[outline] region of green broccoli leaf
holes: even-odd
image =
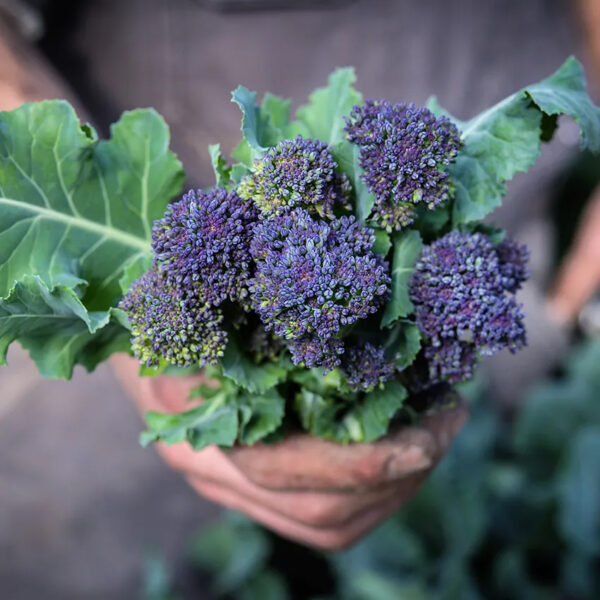
[[[252,394],[242,394],[238,399],[238,404],[240,408],[240,429],[238,439],[240,443],[249,445],[253,444],[276,430],[282,422],[285,408],[285,401],[277,391],[272,388],[263,393],[258,395]]]
[[[344,425],[348,431],[352,441],[368,443],[377,439],[387,433],[390,421],[402,407],[408,394],[406,389],[398,382],[392,381],[386,383],[383,389],[377,389],[367,394],[362,402],[357,405],[344,419]]]
[[[65,101],[47,101],[23,106],[13,111],[0,113],[0,314],[4,315],[1,337],[4,355],[11,341],[19,340],[30,352],[45,377],[69,377],[76,362],[92,369],[108,352],[124,349],[126,320],[112,309],[123,292],[148,264],[152,223],[163,214],[169,200],[180,191],[184,176],[179,161],[168,149],[168,127],[154,110],[139,110],[125,113],[111,129],[111,139],[101,142],[89,126],[81,127],[73,110]]]
[[[214,173],[215,173],[216,185],[222,187],[228,187],[231,181],[231,172],[232,168],[228,166],[226,161],[221,154],[220,144],[212,144],[208,146],[209,155],[211,159],[211,163]]]
[[[43,377],[71,377],[75,362],[84,362],[88,368],[95,366],[98,359],[94,357],[99,351],[94,335],[100,330],[108,326],[111,320],[111,311],[88,312],[75,292],[66,286],[55,286],[51,291],[39,276],[24,276],[21,281],[15,283],[14,287],[0,304],[0,365],[6,364],[6,355],[9,345],[17,339],[29,352]],[[119,349],[123,349],[122,341],[128,338],[127,331],[115,323],[113,318],[113,322],[103,335],[103,345],[114,342],[115,337],[120,338]],[[83,361],[77,361],[81,354],[85,355]],[[86,349],[94,341],[95,347]]]
[[[343,131],[345,125],[344,116],[348,116],[353,106],[362,103],[362,95],[354,89],[353,85],[356,80],[354,68],[350,67],[336,69],[330,76],[326,87],[317,89],[310,95],[308,104],[299,108],[297,112],[297,118],[306,125],[310,135],[333,147],[346,138]]]
[[[344,140],[337,143],[333,150],[333,154],[338,163],[341,170],[348,176],[354,192],[354,204],[356,216],[361,223],[365,223],[370,215],[375,202],[375,197],[367,188],[362,179],[362,170],[359,165],[359,147]]]
[[[392,282],[391,298],[385,309],[381,323],[381,327],[387,327],[399,318],[404,317],[411,313],[414,307],[409,297],[408,282],[414,270],[423,245],[419,232],[412,230],[407,230],[394,234],[393,239],[393,257],[391,278]]]
[[[222,393],[206,400],[197,407],[185,412],[177,414],[167,414],[155,412],[148,412],[145,416],[149,429],[141,434],[140,441],[143,446],[159,441],[169,445],[187,441],[196,451],[213,444],[225,447],[232,447],[237,438],[239,422],[237,401],[224,393]]]
[[[269,113],[256,103],[256,92],[252,92],[243,86],[239,86],[232,93],[232,101],[238,105],[242,112],[242,123],[241,128],[244,138],[250,149],[250,155],[253,159],[282,139],[282,132],[272,124],[272,117],[278,122],[282,121],[281,106],[276,100],[274,96],[267,96],[267,106]],[[234,156],[239,161],[247,164],[248,157],[242,153],[242,157]],[[279,108],[274,108],[277,103]]]
[[[406,320],[401,320],[394,325],[385,344],[386,352],[394,361],[396,366],[400,369],[404,369],[413,362],[421,347],[421,334],[416,323]]]
[[[291,100],[279,97],[270,93],[266,93],[261,106],[261,110],[267,117],[271,126],[276,132],[279,140],[285,139],[290,122],[290,114]]]
[[[555,74],[510,96],[469,121],[463,123],[454,119],[462,133],[464,147],[448,170],[456,188],[453,210],[453,224],[457,225],[482,219],[498,206],[506,192],[506,182],[519,172],[525,172],[536,162],[541,150],[541,142],[551,138],[558,115],[565,114],[574,119],[580,127],[583,146],[595,152],[600,151],[600,109],[593,104],[587,94],[583,70],[579,62],[571,56]],[[427,105],[438,114],[446,114],[433,98]]]
[[[296,398],[295,407],[300,417],[301,422],[304,428],[314,435],[342,443],[353,442],[372,442],[387,433],[390,421],[402,407],[407,396],[407,390],[398,382],[393,381],[387,383],[383,389],[377,389],[367,394],[361,399],[347,402],[331,397],[326,397],[305,388],[301,389]]]
[[[106,310],[121,294],[119,279],[128,260],[149,254],[152,222],[162,216],[169,200],[180,191],[184,176],[179,161],[168,149],[168,128],[160,116],[152,110],[141,110],[125,113],[111,129],[112,137],[106,141],[95,141],[84,133],[72,108],[62,100],[23,105],[12,112],[0,113],[0,281],[0,297],[6,296],[15,281],[28,274],[38,275],[50,289],[56,285],[78,286],[88,282],[83,303],[92,310]]]
[[[224,376],[232,380],[238,385],[255,394],[262,394],[282,381],[287,377],[287,369],[284,363],[274,363],[268,362],[261,365],[256,364],[244,354],[235,336],[231,335],[221,362]]]

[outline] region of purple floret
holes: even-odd
[[[349,387],[355,391],[370,391],[375,388],[379,387],[393,376],[395,372],[395,368],[393,362],[387,359],[385,355],[385,351],[383,347],[378,347],[368,342],[361,345],[353,346],[348,347],[342,359],[342,369],[346,376]]]
[[[252,174],[243,179],[238,188],[238,192],[241,197],[253,201],[263,214],[268,217],[279,215],[299,207],[332,218],[335,205],[345,206],[350,192],[350,185],[346,176],[336,171],[337,165],[327,145],[315,139],[305,139],[299,136],[293,140],[285,140],[266,151],[264,155],[255,161]]]
[[[361,106],[355,106],[352,110],[345,129],[349,140],[360,147],[360,165],[364,171],[363,180],[375,197],[372,219],[380,226],[389,232],[405,227],[414,221],[418,204],[433,209],[449,198],[451,189],[444,167],[453,162],[461,146],[460,136],[456,127],[445,117],[436,118],[431,111],[410,104],[368,100]]]
[[[165,274],[154,268],[135,281],[127,294],[121,300],[120,307],[127,312],[133,334],[132,347],[137,359],[148,366],[158,366],[162,361],[181,366],[215,364],[222,355],[227,341],[227,334],[220,328],[223,318],[219,310],[203,301],[198,297],[194,288],[185,284],[179,285],[167,280]]]
[[[246,304],[248,295],[247,283],[251,273],[252,260],[249,249],[253,225],[257,218],[257,211],[252,203],[242,200],[235,192],[216,187],[208,191],[190,191],[180,200],[169,206],[164,217],[155,223],[153,231],[153,248],[156,260],[168,279],[178,285],[193,285],[197,287],[199,296],[216,307],[227,299]]]
[[[327,222],[313,219],[305,210],[297,209],[290,213],[261,222],[256,226],[251,251],[256,263],[256,272],[251,284],[252,305],[268,329],[279,337],[286,339],[295,363],[330,368],[339,364],[339,355],[344,351],[339,338],[343,327],[376,312],[388,295],[390,283],[387,263],[371,249],[374,239],[372,231],[362,226],[352,217],[344,217]]]
[[[417,325],[426,338],[425,355],[429,363],[430,377],[433,382],[445,380],[454,383],[471,377],[478,355],[491,355],[506,347],[513,353],[527,344],[521,306],[515,301],[514,292],[526,276],[526,250],[507,241],[496,247],[484,234],[451,232],[424,248],[410,282],[410,296],[414,305]]]

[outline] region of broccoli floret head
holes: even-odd
[[[256,263],[256,271],[251,283],[252,305],[268,329],[279,337],[286,339],[295,364],[303,363],[307,366],[337,366],[343,347],[338,339],[343,328],[377,311],[388,295],[390,283],[388,264],[371,250],[374,239],[372,231],[362,226],[352,217],[341,217],[330,222],[314,219],[302,208],[260,223],[255,228],[251,251]]]
[[[384,348],[380,346],[376,346],[368,342],[357,345],[353,345],[347,348],[342,359],[342,371],[345,373],[349,387],[355,391],[369,391],[382,385],[394,375],[395,369],[393,362],[386,358]]]
[[[454,160],[461,146],[460,136],[456,127],[445,117],[436,118],[431,111],[410,104],[368,100],[361,106],[355,106],[352,110],[345,129],[349,140],[359,147],[360,164],[363,170],[363,181],[376,198],[372,216],[375,223],[389,232],[405,227],[414,221],[418,204],[433,209],[450,197],[450,185],[444,167]]]
[[[158,366],[162,359],[171,364],[182,366],[214,364],[223,354],[227,340],[227,334],[221,327],[223,317],[219,309],[201,300],[192,285],[184,283],[178,284],[166,278],[165,273],[153,268],[136,280],[128,292],[121,301],[120,307],[127,312],[133,333],[132,348],[139,361],[149,366]]]
[[[190,191],[179,200],[168,207],[164,217],[155,223],[153,230],[153,247],[157,263],[169,281],[179,285],[192,285],[198,288],[198,296],[215,307],[227,299],[247,304],[248,292],[247,283],[251,273],[252,261],[249,248],[253,225],[258,213],[252,203],[242,200],[235,192],[216,187],[208,191]]]
[[[522,282],[526,274],[524,250],[509,242],[503,242],[497,248],[484,234],[451,232],[423,249],[409,284],[410,297],[414,305],[417,325],[426,338],[425,356],[428,360],[431,381],[449,380],[453,384],[471,376],[478,354],[491,355],[504,348],[514,352],[527,344],[521,306],[515,301],[516,281]]]
[[[264,216],[268,217],[280,215],[298,207],[304,208],[321,216],[332,217],[335,204],[346,205],[350,189],[350,185],[346,176],[337,172],[337,164],[333,158],[328,146],[318,140],[306,139],[299,136],[293,140],[285,140],[266,151],[264,155],[255,161],[252,174],[244,178],[238,187],[238,193],[243,199],[253,200]]]

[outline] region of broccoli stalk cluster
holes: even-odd
[[[432,210],[450,197],[451,189],[448,174],[443,169],[454,160],[461,146],[458,129],[445,117],[436,118],[428,109],[408,104],[369,100],[363,106],[354,106],[345,128],[349,140],[359,147],[360,165],[363,170],[363,181],[376,198],[372,218],[375,223],[389,232],[406,227],[415,221],[418,205]]]
[[[414,305],[417,325],[426,339],[425,356],[428,360],[431,382],[446,380],[454,384],[472,376],[478,355],[492,355],[505,347],[514,352],[525,345],[526,339],[521,306],[516,302],[515,293],[528,276],[526,265],[527,259],[526,248],[506,239],[496,247],[484,234],[451,232],[424,248],[410,282],[410,297]]]
[[[360,327],[372,327],[366,343],[352,329],[381,310],[392,294],[389,261],[374,251],[375,231],[350,214],[352,190],[326,143],[300,137],[283,141],[264,152],[232,191],[218,186],[208,191],[191,191],[170,206],[152,230],[153,268],[136,281],[120,305],[129,314],[135,355],[146,364],[204,365],[217,363],[224,351],[232,328],[246,327],[247,350],[257,362],[277,360],[288,351],[294,364],[308,368],[339,369],[349,389],[365,393],[398,376],[398,369],[385,348],[385,334],[376,318]],[[494,354],[503,347],[514,351],[526,344],[523,315],[514,295],[527,276],[527,251],[509,240],[495,245],[484,234],[453,231],[424,247],[408,286],[414,309],[413,316],[423,339],[421,354],[428,364],[430,382],[457,382],[470,377],[479,354]],[[358,146],[364,182],[376,199],[370,221],[391,233],[415,222],[419,205],[432,210],[450,197],[452,189],[445,167],[455,159],[461,144],[458,130],[446,117],[436,118],[429,110],[411,105],[369,101],[353,108],[345,128],[350,142]]]

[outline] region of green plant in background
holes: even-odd
[[[481,399],[487,392],[481,384],[472,384],[462,391],[475,401],[472,417],[443,461],[411,503],[357,546],[341,554],[319,556],[324,580],[334,574],[330,582],[316,582],[318,592],[301,595],[288,574],[295,566],[285,563],[278,573],[273,570],[282,546],[291,546],[249,522],[236,519],[218,524],[195,541],[194,561],[215,574],[215,596],[248,599],[326,598],[332,600],[557,600],[594,600],[600,597],[600,342],[586,342],[573,351],[561,377],[542,382],[528,393],[520,413],[511,424],[497,411],[483,410]],[[274,580],[271,595],[252,595],[258,579]]]

